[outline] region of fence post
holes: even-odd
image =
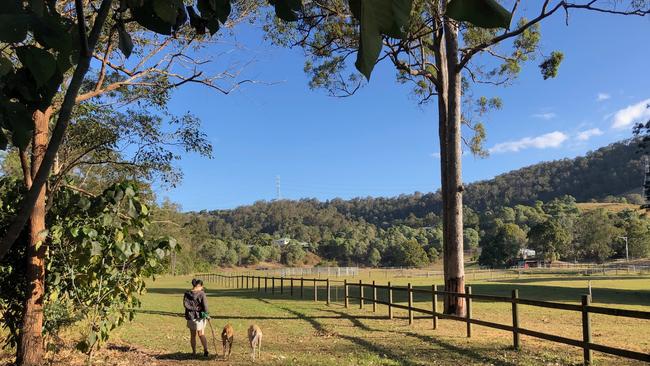
[[[591,303],[591,299],[589,295],[582,295],[582,317],[583,339],[584,361],[584,365],[592,365],[592,351],[589,345],[592,341],[592,334],[591,329],[590,314],[588,308]]]
[[[272,294],[275,294],[275,277],[273,277],[271,278],[272,282]]]
[[[264,292],[267,293],[268,291],[268,277],[265,276],[264,279]]]
[[[467,297],[466,298],[466,308],[467,330],[467,338],[471,338],[472,329],[471,328],[471,321],[472,311],[471,286],[466,286],[466,290],[465,292]]]
[[[290,294],[293,298],[294,292],[294,280],[292,276],[290,279]]]
[[[236,288],[239,288],[239,276],[235,276]]]
[[[347,308],[349,307],[349,292],[347,283],[347,279],[344,279],[344,307]]]
[[[393,310],[392,306],[393,300],[393,294],[390,280],[388,283],[388,317],[389,319],[393,319]]]
[[[283,294],[284,292],[283,293],[284,281],[284,277],[281,277],[280,280],[280,293]]]
[[[261,290],[261,278],[262,277],[258,276],[257,281],[257,291],[260,292]]]
[[[413,325],[413,313],[412,309],[413,303],[413,296],[412,287],[411,283],[408,283],[407,289],[408,293],[408,311],[409,325]]]
[[[435,285],[432,285],[432,312],[433,310],[432,325],[434,330],[437,329],[437,324],[438,320],[437,313],[437,285],[433,284]]]
[[[514,289],[512,292],[512,312],[513,334],[513,345],[515,350],[519,350],[520,348],[519,320],[518,308],[517,303],[518,305],[518,289]]]
[[[314,277],[313,283],[314,291],[314,301],[317,302],[317,281]]]
[[[304,277],[301,277],[300,284],[300,293],[301,299],[304,299]]]
[[[329,305],[330,305],[330,281],[329,276],[326,280],[326,304]]]
[[[362,280],[359,280],[359,297],[360,301],[359,306],[360,309],[363,309],[364,303],[363,296],[364,298],[364,289],[363,285]]]
[[[373,313],[377,312],[376,311],[377,299],[377,290],[374,279],[372,282],[373,296]]]

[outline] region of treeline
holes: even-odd
[[[442,225],[440,217],[430,212],[424,219],[410,214],[406,219],[396,219],[385,226],[378,226],[339,212],[333,205],[312,200],[263,202],[229,211],[189,214],[181,236],[190,249],[179,257],[176,268],[181,272],[199,268],[255,264],[262,261],[277,262],[288,265],[302,265],[308,257],[312,260],[316,257],[324,265],[400,266],[421,267],[437,260],[442,250]],[[581,210],[572,196],[564,196],[547,202],[537,201],[532,205],[503,206],[495,209],[478,212],[466,207],[464,222],[465,250],[483,265],[497,267],[514,265],[520,257],[522,248],[535,250],[538,258],[548,261],[562,260],[575,261],[600,261],[625,257],[625,243],[621,238],[628,237],[630,256],[638,258],[650,255],[650,220],[643,211],[628,209],[615,213],[601,209]],[[289,244],[281,246],[273,243],[279,238],[290,238]]]

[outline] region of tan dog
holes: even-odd
[[[221,335],[223,346],[224,359],[228,359],[229,358],[232,351],[232,347],[234,340],[234,332],[233,328],[230,324],[226,324],[223,329]]]
[[[259,358],[261,354],[262,332],[259,326],[252,324],[248,329],[248,337],[251,349],[251,355],[253,359],[255,359],[256,347],[258,356]]]

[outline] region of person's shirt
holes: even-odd
[[[185,310],[185,318],[188,320],[196,320],[201,318],[200,312],[209,312],[207,302],[207,296],[203,290],[196,291],[190,290],[185,292],[183,302]]]

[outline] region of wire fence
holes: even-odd
[[[592,337],[592,314],[599,314],[643,320],[650,320],[650,312],[605,307],[592,305],[590,295],[581,295],[580,304],[571,304],[520,298],[517,290],[512,290],[511,296],[498,296],[472,293],[472,286],[466,286],[465,293],[451,292],[440,290],[433,284],[430,288],[414,287],[409,282],[407,286],[379,285],[374,282],[369,283],[330,279],[240,275],[226,275],[215,273],[196,274],[208,282],[213,282],[224,287],[247,289],[261,293],[284,295],[298,298],[324,302],[329,305],[336,302],[349,309],[354,301],[362,309],[371,306],[373,312],[377,312],[377,304],[387,306],[387,319],[394,319],[394,309],[407,310],[409,324],[413,323],[415,313],[424,314],[431,317],[432,328],[437,330],[440,318],[466,323],[466,336],[472,338],[472,327],[476,325],[512,332],[513,347],[518,351],[521,347],[521,335],[523,335],[581,348],[585,365],[591,365],[593,360],[593,351],[595,351],[635,360],[650,362],[650,354],[641,352],[594,343]],[[577,312],[581,314],[582,334],[581,340],[542,332],[522,327],[519,322],[520,305]],[[511,304],[512,324],[506,324],[474,318],[472,314],[474,300]],[[445,314],[439,307],[438,296],[450,298],[461,298],[465,310],[463,316]],[[406,295],[406,303],[396,300],[397,294]],[[428,308],[421,307],[428,303]]]

